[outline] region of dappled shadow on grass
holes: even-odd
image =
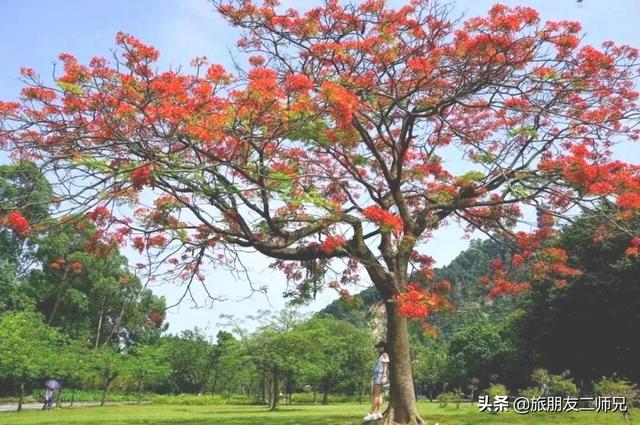
[[[253,406],[183,406],[149,405],[147,406],[125,406],[101,408],[64,409],[48,412],[23,412],[23,414],[0,414],[0,425],[56,425],[60,424],[77,425],[83,424],[102,425],[208,425],[214,424],[229,425],[362,425],[361,411],[367,407],[360,405],[300,406],[285,406],[278,412],[269,412],[266,408]],[[519,415],[511,412],[506,414],[492,414],[478,411],[477,407],[468,405],[458,409],[454,407],[440,408],[436,404],[426,403],[419,403],[419,410],[428,425],[433,425],[437,422],[441,425],[625,425],[624,418],[619,414],[610,414],[579,412],[570,414],[558,413]]]
[[[626,423],[622,415],[618,413],[593,413],[589,412],[557,413],[535,413],[525,414],[507,413],[493,414],[486,412],[480,412],[472,410],[465,411],[451,411],[439,414],[433,412],[422,416],[426,421],[428,425],[432,425],[437,422],[440,425],[623,425]],[[636,422],[630,421],[627,425],[635,424]]]
[[[222,417],[217,418],[213,417],[199,420],[186,420],[154,421],[153,423],[159,425],[199,425],[212,424],[235,425],[331,425],[361,425],[361,418],[351,420],[347,419],[343,416],[324,416],[320,418],[315,417],[311,418],[304,417],[300,418],[291,418],[275,417],[271,418],[263,416],[253,418],[249,417],[236,418]],[[133,425],[147,424],[151,422],[129,422]]]
[[[246,410],[237,409],[239,410],[230,410],[218,411],[214,413],[205,411],[201,412],[190,412],[195,414],[210,415],[214,414],[217,415],[242,415],[246,416],[249,415],[253,415],[245,409]],[[266,409],[262,410],[256,410],[253,414],[272,415],[284,414],[288,414],[291,412],[298,412],[308,414],[309,410],[305,409],[287,408],[286,411],[277,411],[273,412]]]

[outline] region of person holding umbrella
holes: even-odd
[[[45,399],[44,404],[42,410],[49,410],[52,408],[55,391],[61,388],[61,384],[56,380],[47,380],[44,385],[46,390],[45,393]]]

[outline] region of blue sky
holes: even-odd
[[[161,53],[160,67],[187,65],[194,56],[206,56],[212,61],[231,67],[230,55],[240,55],[234,48],[238,33],[219,18],[206,0],[115,0],[103,1],[69,0],[1,0],[0,8],[0,100],[16,99],[20,90],[18,71],[21,66],[33,67],[44,76],[50,74],[58,54],[62,52],[73,53],[83,62],[94,56],[108,56],[117,31],[125,31],[158,48]],[[271,286],[269,298],[257,294],[249,300],[240,300],[250,294],[248,286],[226,273],[215,271],[209,272],[207,284],[216,294],[228,296],[229,301],[215,303],[212,309],[195,309],[187,302],[169,313],[170,331],[174,332],[195,326],[203,328],[213,336],[218,331],[219,314],[234,314],[237,318],[263,308],[280,309],[284,304],[280,294],[283,288],[281,275],[267,269],[269,261],[258,257],[252,257],[249,262],[258,282]],[[540,12],[543,19],[570,19],[582,22],[586,43],[598,45],[607,39],[640,47],[640,33],[636,27],[640,13],[640,3],[636,0],[584,0],[580,9],[574,0],[537,0],[533,1],[501,1],[506,5],[530,5]],[[445,229],[437,233],[426,249],[437,261],[438,265],[445,265],[469,244],[456,229]],[[460,0],[455,3],[455,12],[469,16],[484,14],[496,1],[480,0]],[[154,291],[167,297],[170,305],[182,292],[174,285],[153,286]],[[325,292],[305,310],[312,311],[323,306],[335,296],[332,292]],[[636,147],[618,152],[625,160],[638,163],[640,159],[640,150]],[[294,6],[303,9],[318,2],[308,0],[296,1],[282,1],[285,6]],[[393,5],[402,5],[403,1],[389,1]],[[252,327],[252,322],[246,322],[245,326]],[[1,152],[0,161],[6,160]]]

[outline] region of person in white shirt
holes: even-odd
[[[366,421],[382,419],[383,417],[380,411],[383,401],[383,386],[388,383],[388,371],[389,357],[386,351],[386,346],[385,342],[380,342],[374,346],[378,352],[378,356],[375,363],[373,378],[372,400],[371,411],[363,418]]]

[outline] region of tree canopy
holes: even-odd
[[[640,207],[640,167],[612,158],[612,146],[638,137],[637,48],[607,42],[600,48],[580,44],[580,24],[571,21],[543,22],[532,8],[495,5],[485,17],[456,20],[447,6],[425,0],[413,0],[398,9],[388,8],[382,0],[367,0],[358,5],[329,0],[307,11],[281,10],[277,1],[216,0],[212,3],[224,18],[244,31],[238,46],[249,54],[249,67],[232,72],[203,58],[194,58],[192,73],[156,69],[159,51],[126,33],[116,35],[118,49],[111,59],[95,57],[86,66],[69,54],[61,54],[62,71],[52,84],[27,67],[21,71],[25,85],[19,102],[0,102],[0,144],[19,160],[34,160],[42,171],[57,176],[52,188],[58,200],[76,214],[88,214],[98,227],[92,246],[98,251],[128,242],[145,255],[148,273],[169,272],[190,282],[203,276],[207,265],[241,270],[242,253],[248,248],[274,259],[291,283],[294,295],[306,299],[326,283],[342,292],[363,268],[388,306],[393,403],[399,423],[419,422],[413,402],[405,317],[421,319],[447,305],[446,286],[429,278],[426,286],[408,280],[414,269],[432,278],[433,259],[420,249],[446,223],[498,235],[520,251],[507,265],[497,259],[485,283],[492,282],[494,294],[522,292],[548,275],[560,286],[582,273],[567,265],[563,248],[545,246],[557,219],[567,218],[575,206],[589,207],[610,196],[624,212],[613,218],[620,223],[634,216]],[[19,210],[3,210],[4,225],[23,236],[35,228]],[[538,228],[529,232],[516,227],[530,209],[538,212]],[[509,279],[508,267],[528,269],[527,279]],[[464,160],[464,170],[458,174],[445,166],[448,159]],[[331,259],[344,259],[344,267],[334,272]]]

